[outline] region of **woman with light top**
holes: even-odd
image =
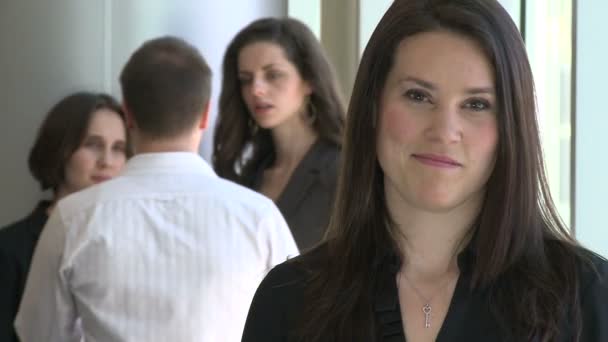
[[[265,18],[253,22],[239,32],[228,46],[223,63],[223,79],[219,107],[219,117],[215,134],[213,164],[218,175],[253,189],[274,200],[287,222],[299,248],[305,250],[315,245],[321,238],[325,231],[334,197],[344,121],[344,110],[333,69],[314,35],[303,23],[291,18]]]
[[[335,208],[325,241],[312,251],[275,267],[261,284],[252,303],[242,341],[262,341],[392,341],[608,341],[608,262],[577,244],[557,214],[547,184],[537,122],[533,80],[523,40],[507,12],[494,0],[395,0],[377,26],[365,50],[357,75],[347,116],[345,145]]]
[[[13,328],[13,323],[25,285],[33,252],[43,228],[56,203],[65,196],[114,177],[120,172],[130,154],[124,114],[119,104],[110,95],[81,92],[66,96],[50,110],[39,130],[38,135],[29,155],[29,167],[32,174],[39,183],[42,190],[50,190],[53,196],[51,200],[41,201],[30,215],[0,230],[0,283],[3,287],[0,291],[0,341],[18,341]]]

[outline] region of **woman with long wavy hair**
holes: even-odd
[[[285,218],[300,249],[305,250],[315,245],[325,232],[334,198],[344,122],[344,108],[333,69],[320,44],[308,27],[296,19],[286,18],[263,18],[253,22],[241,30],[230,43],[224,56],[222,89],[220,95],[218,119],[214,140],[213,163],[218,175],[260,192],[274,200]]]
[[[608,267],[606,260],[578,245],[558,216],[547,186],[537,120],[533,79],[523,40],[507,12],[494,0],[395,0],[376,28],[362,57],[347,116],[346,135],[336,203],[326,238],[320,246],[273,269],[260,286],[252,304],[242,341],[516,341],[608,341]]]

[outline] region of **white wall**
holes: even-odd
[[[573,137],[575,145],[573,160],[575,164],[574,191],[575,191],[574,226],[578,239],[589,248],[608,257],[608,224],[606,220],[608,188],[608,143],[606,139],[606,130],[608,126],[608,115],[606,111],[606,81],[608,77],[608,47],[605,43],[606,21],[605,14],[608,10],[608,2],[596,0],[586,0],[578,2],[576,45],[576,105]]]
[[[200,48],[214,72],[212,104],[212,125],[214,121],[221,78],[221,61],[226,44],[240,28],[254,19],[264,16],[284,16],[287,12],[285,0],[236,0],[224,1],[202,0],[99,0],[92,1],[68,0],[41,1],[37,0],[1,0],[0,5],[0,80],[0,170],[0,227],[26,215],[42,195],[27,169],[27,157],[40,122],[52,105],[68,93],[79,90],[104,91],[120,96],[117,77],[128,56],[146,39],[168,34],[181,36]],[[201,146],[201,154],[208,159],[211,151],[211,134],[207,133]]]

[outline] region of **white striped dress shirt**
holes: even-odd
[[[72,195],[59,202],[43,231],[35,252],[25,291],[15,325],[22,342],[55,341],[143,341],[147,342],[212,341],[239,341],[252,297],[258,285],[270,268],[299,253],[285,221],[272,201],[261,195],[218,177],[204,160],[194,153],[176,153],[139,154],[129,161],[123,174],[115,179]]]

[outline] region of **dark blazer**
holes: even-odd
[[[305,310],[305,295],[309,281],[309,269],[329,264],[327,249],[323,246],[309,253],[301,255],[275,267],[267,275],[257,290],[251,305],[241,342],[288,342],[297,333],[301,313]],[[471,290],[472,268],[475,258],[471,250],[466,249],[458,256],[458,263],[461,271],[448,312],[436,340],[438,342],[467,341],[518,342],[524,340],[515,337],[491,309],[489,292],[482,289]],[[605,259],[589,253],[589,258],[596,270],[579,260],[580,284],[579,293],[582,322],[582,331],[581,342],[608,342],[608,263]],[[395,276],[399,268],[398,257],[387,254],[383,261],[378,263],[378,278],[373,290],[370,308],[373,312],[373,322],[369,322],[371,331],[376,331],[376,336],[370,338],[362,337],[359,341],[396,342],[405,342],[402,319]],[[560,342],[573,342],[572,321],[564,321],[560,328],[560,337],[551,341]],[[422,315],[422,311],[410,313]]]
[[[41,232],[48,218],[47,212],[50,202],[42,201],[29,216],[0,230],[0,341],[5,342],[18,341],[13,324],[24,289],[33,253]]]
[[[289,225],[296,243],[301,251],[308,249],[321,240],[326,228],[333,203],[337,182],[337,177],[340,153],[339,147],[326,141],[319,139],[308,151],[294,171],[285,188],[277,200],[276,204]],[[254,190],[259,190],[263,177],[263,172],[273,161],[269,158],[262,162],[255,175],[252,183]]]

